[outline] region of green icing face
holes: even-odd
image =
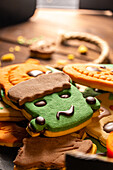
[[[24,104],[24,108],[33,118],[30,122],[31,125],[35,131],[35,132],[39,132],[44,130],[42,129],[47,129],[48,131],[57,132],[66,130],[77,126],[81,124],[91,118],[93,113],[93,109],[99,109],[100,105],[99,101],[97,99],[95,104],[88,104],[82,94],[75,86],[71,85],[71,87],[70,89],[66,89],[60,92],[51,94],[52,95],[48,95],[42,98],[39,98],[31,102],[27,102]],[[66,111],[65,113],[61,112],[58,114],[59,111]],[[38,119],[39,121],[36,120]]]

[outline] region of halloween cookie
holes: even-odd
[[[113,92],[113,71],[112,67],[111,69],[105,66],[97,65],[93,65],[87,64],[89,65],[85,64],[87,65],[79,64],[70,64],[72,65],[68,65],[64,67],[63,71],[69,75],[70,75],[71,79],[77,83],[88,86],[93,88],[97,88],[103,90]]]
[[[8,105],[6,104],[2,101],[0,101],[0,121],[20,121],[25,120],[25,118],[21,112],[21,111],[16,110],[12,108]]]
[[[110,132],[113,131],[113,94],[111,93],[104,93],[97,96],[97,97],[101,103],[100,114],[98,117],[93,118],[91,124],[90,124],[86,127],[86,131],[87,133],[95,138],[99,139],[102,145],[106,146],[106,141]]]
[[[96,153],[94,154],[106,156],[107,152],[106,146],[105,148],[103,145],[101,145],[100,141],[88,135],[86,138],[87,139],[89,139],[96,145],[97,149]]]
[[[65,154],[67,153],[79,151],[86,153],[92,152],[93,144],[91,141],[92,140],[82,140],[75,137],[71,135],[67,135],[65,136],[54,138],[44,138],[38,137],[32,138],[25,138],[23,141],[23,147],[21,148],[20,149],[16,158],[14,161],[17,170],[24,169],[22,170],[29,169],[44,169],[48,168],[53,169],[59,169],[65,167]]]
[[[0,86],[5,90],[5,94],[7,95],[7,91],[13,86],[23,81],[25,81],[32,78],[44,73],[45,73],[49,70],[47,68],[41,65],[25,63],[26,64],[9,65],[11,66],[2,67],[0,70],[0,78],[1,76],[0,82]]]
[[[38,41],[31,45],[30,48],[30,56],[33,57],[45,59],[50,59],[52,54],[55,52],[55,48],[56,46],[55,42],[51,42],[46,40],[40,40],[42,41]]]
[[[64,73],[62,72],[54,72],[56,73],[44,74],[43,74],[33,79],[28,80],[17,84],[16,85],[9,89],[8,94],[9,99],[20,106],[22,106],[22,111],[24,115],[30,122],[28,126],[27,130],[32,136],[36,136],[42,133],[46,136],[53,137],[65,135],[79,130],[84,127],[90,122],[93,115],[94,111],[98,110],[100,106],[100,104],[98,100],[94,98],[84,99],[82,95],[77,88],[70,83],[70,77]]]
[[[20,122],[0,122],[0,145],[4,146],[13,147],[18,147],[22,145],[22,142],[23,138],[27,137],[28,136],[28,132],[27,134],[25,127],[28,125],[24,123],[27,121],[22,121]]]
[[[23,81],[25,81],[29,79],[31,79],[39,75],[46,73],[49,73],[47,72],[51,70],[49,70],[44,66],[36,64],[26,63],[24,64],[20,64],[12,65],[4,67],[3,66],[0,70],[0,85],[1,89],[5,90],[4,91],[4,95],[2,96],[5,103],[7,103],[7,104],[12,106],[13,108],[18,110],[18,107],[13,104],[13,103],[9,101],[11,100],[8,100],[7,93],[10,88],[15,85]]]

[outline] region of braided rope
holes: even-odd
[[[72,40],[76,39],[88,42],[93,44],[99,47],[101,51],[101,52],[98,58],[93,61],[93,63],[99,64],[104,63],[105,60],[108,59],[109,55],[109,47],[106,41],[105,41],[97,36],[87,33],[81,32],[71,32],[67,33],[61,33],[60,36],[60,43],[62,44],[66,41],[68,40]]]

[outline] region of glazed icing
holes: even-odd
[[[43,129],[47,129],[48,131],[57,132],[66,130],[77,126],[83,123],[92,117],[94,108],[99,109],[100,105],[99,101],[96,98],[96,103],[92,105],[88,104],[86,101],[86,99],[84,99],[81,93],[75,86],[71,85],[71,87],[70,89],[66,89],[60,92],[55,93],[48,95],[47,95],[42,98],[37,99],[31,102],[26,102],[24,105],[24,109],[25,109],[27,113],[31,115],[33,119],[31,121],[32,127],[34,127],[35,131],[38,132],[42,131]],[[59,111],[68,111],[73,104],[74,108],[73,113],[69,116],[62,114],[60,114],[60,119],[58,120],[56,116]],[[36,123],[36,119],[38,116],[42,116],[45,120],[45,124],[41,125],[40,125]],[[38,102],[39,101],[46,101],[47,104],[41,107],[38,107],[34,104]],[[69,94],[69,97],[67,98],[62,98],[59,96],[63,95],[66,95]]]

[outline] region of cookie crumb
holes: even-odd
[[[78,52],[81,54],[86,54],[88,51],[87,47],[83,45],[80,45],[78,49]]]
[[[11,53],[10,53],[3,55],[1,58],[2,61],[11,61],[15,59],[15,55]]]
[[[40,62],[40,61],[36,59],[30,58],[26,60],[25,63],[38,64],[39,66]]]
[[[17,38],[17,42],[20,44],[24,44],[25,42],[25,38],[22,36],[18,36]]]
[[[68,61],[66,60],[58,60],[57,63],[57,65],[64,65],[68,64]]]
[[[68,54],[68,56],[67,56],[69,60],[73,60],[75,58],[73,54]]]
[[[21,46],[15,46],[14,50],[17,52],[19,52],[21,48],[19,47]]]
[[[12,47],[10,47],[9,50],[9,52],[14,52],[14,48]]]

